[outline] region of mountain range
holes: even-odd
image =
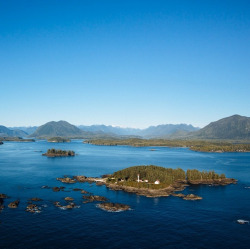
[[[198,130],[200,129],[192,126],[193,125],[181,124],[163,124],[165,125],[151,126],[145,129],[127,128],[116,127],[103,125],[81,126],[79,126],[79,128],[85,131],[87,131],[97,133],[101,132],[103,133],[107,133],[111,135],[122,136],[137,136],[145,138],[154,138],[158,137],[165,138],[176,132],[180,131],[185,132],[189,132]]]
[[[22,130],[18,129],[10,129],[4,126],[0,125],[0,137],[27,137],[28,135],[27,133]]]
[[[123,128],[103,125],[79,126],[77,127],[65,121],[57,121],[59,122],[52,121],[38,127],[26,127],[26,132],[20,130],[21,127],[15,127],[10,129],[0,125],[0,136],[22,136],[26,137],[28,132],[35,131],[29,135],[30,137],[41,138],[58,137],[56,136],[74,138],[94,138],[123,137],[130,136],[145,138],[154,138],[177,139],[215,139],[246,140],[250,140],[250,118],[238,115],[234,115],[229,117],[213,122],[201,129],[185,124],[168,124],[155,126],[151,126],[145,129]]]

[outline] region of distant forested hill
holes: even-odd
[[[35,132],[30,135],[30,137],[35,137],[39,138],[44,137],[42,138],[57,137],[73,137],[71,138],[78,137],[82,137],[85,135],[84,131],[81,130],[75,126],[65,121],[61,121],[55,122],[54,120],[43,125],[38,127]]]
[[[13,130],[8,128],[4,126],[1,126],[0,124],[0,137],[27,137],[28,135],[27,133],[21,130]]]
[[[250,140],[250,118],[238,115],[232,115],[234,116],[227,117],[211,123],[198,131],[193,133],[189,136],[193,139],[193,138],[206,139],[221,139],[242,140]]]
[[[21,130],[28,134],[29,135],[35,132],[38,127],[36,126],[30,126],[28,127],[23,126],[19,127],[8,127],[9,129],[14,130]]]

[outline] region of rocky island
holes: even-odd
[[[149,197],[171,196],[176,196],[182,198],[186,200],[199,200],[203,198],[193,195],[185,195],[181,193],[177,194],[174,192],[178,191],[182,191],[188,186],[194,184],[221,185],[226,185],[237,182],[236,180],[231,178],[226,178],[225,174],[218,174],[213,171],[203,171],[201,172],[195,169],[185,171],[179,168],[177,169],[166,168],[152,165],[148,166],[136,166],[124,169],[116,172],[106,179],[105,185],[109,188],[115,190],[123,190],[123,191],[135,193],[139,195],[143,195]]]
[[[51,138],[50,138],[46,141],[50,142],[55,143],[60,143],[71,142],[71,140],[67,138],[59,137],[53,137]]]
[[[130,206],[128,205],[117,203],[99,203],[101,204],[96,205],[100,208],[106,211],[112,212],[116,212],[125,211],[130,209]]]
[[[104,185],[112,190],[120,190],[148,197],[152,197],[173,196],[181,198],[185,200],[201,200],[203,197],[191,194],[175,193],[181,191],[182,191],[187,187],[191,185],[200,185],[202,184],[216,186],[222,186],[230,184],[236,184],[238,181],[232,178],[228,178],[223,174],[218,174],[213,171],[199,171],[195,169],[185,171],[179,168],[177,169],[166,168],[153,165],[148,166],[142,165],[144,166],[135,166],[124,169],[108,175],[104,175],[102,178],[98,178],[82,176],[76,176],[70,177],[66,176],[63,178],[56,178],[63,183],[78,183],[76,182],[85,183],[83,182],[95,183],[98,185]],[[84,198],[88,200],[88,197]]]
[[[68,157],[75,156],[75,152],[70,150],[69,151],[63,150],[57,150],[53,148],[52,149],[48,149],[46,153],[42,154],[43,156],[52,157]]]

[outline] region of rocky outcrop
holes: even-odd
[[[185,200],[200,200],[204,198],[201,197],[193,194],[189,194],[185,196],[182,198]]]
[[[98,207],[106,211],[114,212],[125,211],[130,209],[130,206],[128,205],[117,203],[102,203],[98,204]]]
[[[35,213],[40,213],[41,212],[39,207],[37,205],[33,204],[29,204],[26,208],[26,212]]]
[[[0,198],[0,213],[1,211],[2,210],[4,209],[4,199]]]
[[[84,201],[84,203],[98,201],[102,201],[100,202],[105,201],[109,200],[105,197],[101,196],[90,195],[88,196],[83,196],[82,198],[88,201]]]
[[[37,197],[34,197],[29,199],[31,201],[35,201],[35,202],[39,201],[43,201],[43,200]]]
[[[8,207],[11,208],[17,208],[20,202],[21,201],[17,200],[16,201],[9,203]]]
[[[207,185],[221,185],[225,186],[223,185],[236,184],[237,182],[237,180],[232,178],[226,178],[222,179],[210,179],[194,180],[189,180],[188,182],[189,184],[198,185],[204,184]]]
[[[64,200],[67,201],[74,201],[74,198],[70,197],[65,197]]]
[[[68,210],[79,207],[74,203],[72,202],[66,204],[68,205],[61,205],[60,202],[57,201],[57,202],[52,203],[55,204],[53,205],[61,209],[66,210]]]
[[[69,177],[66,177],[62,178],[56,178],[57,180],[62,182],[63,183],[68,183],[69,184],[76,183],[76,180]]]
[[[82,175],[78,176],[75,176],[72,178],[79,182],[86,182],[87,177]]]
[[[55,192],[58,192],[62,190],[62,191],[66,188],[64,187],[60,186],[62,187],[54,187],[51,189]]]
[[[0,193],[0,198],[3,199],[9,198],[6,194]]]

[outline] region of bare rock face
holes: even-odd
[[[81,182],[86,182],[87,178],[88,177],[81,175],[83,176],[75,176],[73,177],[76,181]]]
[[[182,193],[175,193],[171,194],[172,196],[184,198],[186,196]]]
[[[67,201],[74,201],[74,198],[70,197],[65,197],[64,200]]]
[[[192,194],[188,194],[190,195],[186,195],[186,196],[182,198],[185,200],[199,200],[204,199],[202,197]]]
[[[98,206],[99,207],[104,210],[108,211],[113,212],[125,211],[130,209],[130,206],[128,205],[117,203],[102,203],[98,204]]]
[[[61,183],[66,183],[71,184],[76,183],[76,180],[69,177],[66,177],[62,178],[56,178],[57,180],[63,182]]]
[[[9,203],[8,207],[11,208],[17,208],[20,202],[21,201],[17,200],[16,201]]]
[[[84,190],[83,191],[82,189],[81,194],[88,194],[90,192],[88,192]]]

